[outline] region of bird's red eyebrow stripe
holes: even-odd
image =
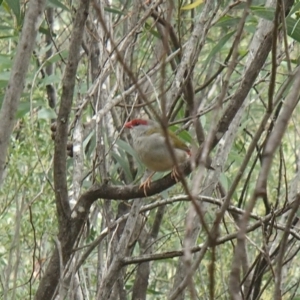
[[[133,126],[141,124],[144,125],[148,124],[147,123],[147,121],[142,119],[135,119],[131,121],[131,123]]]

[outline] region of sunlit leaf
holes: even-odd
[[[181,10],[190,10],[195,8],[204,2],[204,0],[197,0],[193,2],[193,3],[186,5],[182,7],[181,6]]]

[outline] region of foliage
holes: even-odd
[[[40,26],[17,111],[6,162],[5,178],[0,190],[0,233],[1,237],[0,256],[1,298],[6,299],[50,299],[58,294],[63,299],[226,299],[300,299],[297,252],[299,236],[297,231],[299,199],[298,189],[299,175],[298,91],[296,85],[299,80],[299,2],[285,1],[284,8],[279,2],[273,7],[265,7],[263,1],[252,1],[251,6],[244,2],[189,1],[91,1],[80,22],[80,13],[87,1],[81,1],[73,7],[68,0],[49,0]],[[189,163],[184,165],[182,183],[176,183],[170,174],[155,174],[147,198],[138,188],[145,169],[131,145],[131,137],[123,126],[126,121],[136,117],[156,118],[163,126],[167,120],[171,129],[192,148],[191,169]],[[28,6],[27,1],[0,1],[1,24],[0,29],[0,104],[4,101]],[[79,34],[80,53],[74,53],[74,34]],[[211,157],[211,170],[203,167],[209,161]]]

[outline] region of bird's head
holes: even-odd
[[[154,121],[146,119],[134,119],[130,121],[126,123],[125,123],[124,127],[130,129],[133,138],[140,137],[146,137],[156,133],[161,132],[161,130],[159,124]]]

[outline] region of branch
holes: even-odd
[[[75,77],[80,57],[79,55],[81,42],[83,36],[85,23],[88,13],[89,1],[85,0],[81,0],[77,10],[69,47],[69,56],[64,75],[61,102],[57,122],[57,128],[55,140],[54,165],[54,180],[56,203],[58,215],[59,227],[59,240],[61,244],[62,259],[61,263],[57,247],[53,252],[45,273],[38,288],[35,298],[36,300],[47,299],[51,299],[55,293],[60,278],[61,268],[60,263],[64,266],[70,258],[75,241],[80,231],[80,227],[72,230],[71,214],[71,210],[69,205],[66,175],[66,152],[69,116],[71,109],[75,84]]]
[[[36,36],[41,22],[41,18],[46,2],[45,0],[33,0],[29,2],[29,7],[26,13],[23,28],[20,39],[18,44],[15,58],[7,88],[1,110],[0,115],[0,186],[3,180],[3,174],[6,160],[6,156],[9,143],[15,120],[15,116],[18,106],[22,91],[23,91],[25,79],[27,73],[31,55],[32,54],[35,43]]]
[[[70,216],[70,209],[68,197],[66,166],[66,153],[68,134],[68,127],[69,117],[71,110],[73,98],[77,68],[80,60],[80,52],[86,18],[88,13],[89,1],[83,1],[78,9],[75,20],[69,48],[69,56],[62,82],[62,91],[61,102],[57,119],[57,126],[55,138],[54,161],[54,182],[56,202],[58,214],[58,219],[60,227],[65,223]]]
[[[164,177],[156,181],[152,182],[149,188],[146,188],[146,192],[147,196],[144,194],[144,190],[139,188],[139,185],[129,186],[131,185],[120,186],[116,186],[107,184],[107,183],[100,185],[95,184],[86,192],[81,196],[76,207],[82,202],[82,198],[85,201],[93,202],[99,199],[129,200],[131,199],[147,197],[154,195],[163,191],[169,188],[177,183],[175,179],[171,177],[171,174],[169,174]],[[182,170],[184,175],[188,175],[191,171],[190,162],[186,162],[183,166]]]
[[[213,143],[213,147],[218,143],[228,129],[229,125],[244,101],[253,85],[256,78],[264,64],[272,47],[272,43],[273,33],[271,29],[265,36],[263,41],[261,41],[260,45],[257,50],[253,59],[245,71],[243,79],[238,88],[233,96],[231,101],[218,124],[216,136]],[[290,0],[286,0],[285,13],[286,15],[294,2]]]

